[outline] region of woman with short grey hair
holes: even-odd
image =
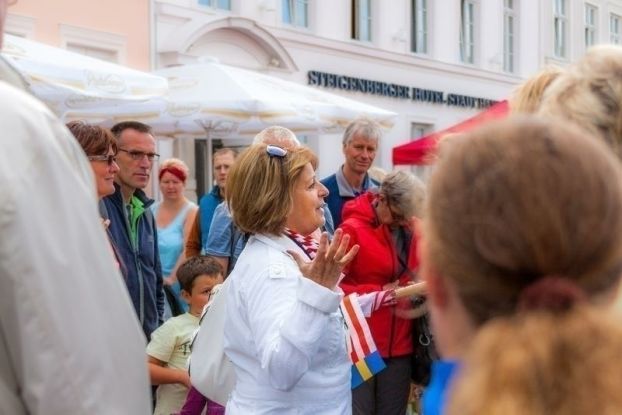
[[[414,271],[418,264],[416,255],[415,220],[421,214],[425,197],[425,185],[413,175],[404,171],[397,171],[389,174],[384,178],[377,193],[366,193],[344,205],[341,228],[350,238],[350,243],[360,245],[359,253],[347,267],[341,286],[346,295],[351,293],[364,294],[380,291],[391,291],[411,283],[414,278]],[[402,317],[410,305],[406,302],[393,301],[375,310],[367,320],[377,348],[387,367],[376,375],[353,390],[353,414],[405,414],[410,388],[412,343],[412,321]]]

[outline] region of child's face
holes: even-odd
[[[221,274],[215,275],[217,276],[204,274],[199,276],[194,280],[191,292],[189,295],[184,296],[188,302],[191,310],[202,310],[209,301],[211,291],[214,286],[223,282],[223,277]]]

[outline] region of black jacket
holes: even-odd
[[[126,282],[129,294],[147,339],[149,340],[152,332],[162,324],[163,320],[164,302],[163,281],[158,249],[157,230],[155,220],[149,208],[154,201],[148,198],[142,190],[137,189],[133,196],[139,200],[138,207],[142,202],[142,212],[137,215],[136,225],[137,233],[137,244],[132,244],[130,226],[120,187],[115,183],[115,193],[102,199],[107,216],[110,220],[109,232],[121,258],[126,272]]]

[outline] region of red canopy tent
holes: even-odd
[[[392,156],[394,165],[421,165],[433,163],[432,155],[436,149],[438,140],[447,134],[451,133],[466,132],[483,123],[495,119],[503,118],[508,115],[509,109],[507,100],[502,100],[491,106],[485,110],[466,120],[446,129],[428,135],[416,140],[393,148]]]

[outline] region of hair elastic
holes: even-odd
[[[557,276],[546,276],[535,281],[524,288],[519,295],[517,305],[518,311],[528,311],[541,310],[557,312],[562,311],[567,311],[577,304],[587,301],[587,296],[583,289],[573,281],[568,278]]]

